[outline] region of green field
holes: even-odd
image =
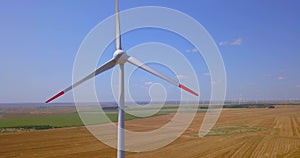
[[[84,125],[80,118],[78,113],[67,113],[65,114],[58,114],[43,116],[30,116],[26,117],[10,118],[4,118],[0,119],[0,128],[2,128],[2,131],[7,128],[31,129],[38,129],[36,130],[43,129],[56,128],[67,127],[78,126],[82,126]],[[83,113],[82,117],[87,117],[87,116],[93,120],[92,124],[97,124],[106,123],[109,121],[103,121],[106,119],[101,119],[102,114],[101,116],[97,115],[100,113],[86,113],[86,116]],[[117,113],[108,113],[107,116],[111,121],[116,122],[118,117]],[[126,113],[125,116],[125,120],[129,120],[138,118],[134,116]]]
[[[81,118],[88,120],[88,125],[108,123],[109,122],[117,122],[118,118],[118,114],[117,110],[106,110],[105,112],[106,116],[105,116],[103,112],[98,111],[94,109],[90,109],[86,111],[81,111],[79,117],[79,113],[75,112],[62,114],[55,114],[39,116],[28,116],[24,117],[6,118],[0,118],[0,132],[14,131],[19,130],[39,130],[55,128],[70,127],[78,126],[82,126],[86,125],[82,122]],[[177,110],[177,107],[171,110],[168,108],[164,108],[150,117],[169,114]],[[125,113],[125,120],[130,120],[138,118],[142,118],[135,116]],[[110,118],[108,120],[104,117]],[[134,109],[137,110],[139,109]]]

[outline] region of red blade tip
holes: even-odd
[[[64,91],[62,91],[60,92],[45,102],[46,103],[48,103],[57,98],[64,94]]]
[[[199,96],[199,94],[193,91],[185,86],[181,84],[179,84],[178,87],[181,88],[186,91],[191,93],[196,96]]]

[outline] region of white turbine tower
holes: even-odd
[[[198,94],[185,86],[163,74],[162,74],[157,71],[146,65],[142,62],[133,57],[128,55],[123,49],[122,51],[121,43],[120,26],[119,13],[118,4],[118,0],[115,0],[115,21],[116,25],[115,44],[116,50],[113,55],[113,58],[88,75],[77,82],[58,93],[54,96],[47,100],[46,103],[48,103],[59,97],[77,86],[90,79],[109,69],[113,68],[114,66],[119,65],[120,71],[120,81],[119,79],[120,85],[119,92],[118,115],[118,152],[117,154],[118,158],[125,158],[125,152],[124,144],[125,146],[124,137],[124,126],[125,122],[124,118],[125,114],[124,109],[125,100],[124,89],[124,63],[128,62],[146,71],[151,73],[156,76],[186,91],[198,96]]]

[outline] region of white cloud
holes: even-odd
[[[143,84],[148,85],[150,85],[154,83],[152,82],[146,82]]]
[[[189,77],[186,75],[177,75],[175,76],[179,79],[185,79]]]
[[[195,52],[199,52],[197,48],[193,48],[192,51],[192,52],[197,53]]]
[[[191,51],[192,50],[186,49],[185,52],[190,53]]]
[[[276,78],[278,79],[276,80],[284,80],[286,78],[282,76],[280,76]]]
[[[237,39],[230,41],[222,41],[218,43],[220,47],[221,46],[225,46],[227,45],[236,46],[241,45],[243,40],[242,38],[237,38]]]
[[[239,38],[235,40],[230,43],[230,45],[241,45],[242,43],[242,38]]]
[[[196,53],[200,51],[196,48],[192,48],[194,49],[186,49],[185,52],[190,53]]]
[[[220,43],[219,41],[219,46],[224,46],[228,44],[228,41],[221,41]]]
[[[210,72],[206,72],[201,74],[204,76],[210,76]]]

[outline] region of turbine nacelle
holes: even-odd
[[[113,53],[113,60],[117,61],[116,62],[116,64],[125,64],[129,56],[127,54],[124,50],[118,49]]]

